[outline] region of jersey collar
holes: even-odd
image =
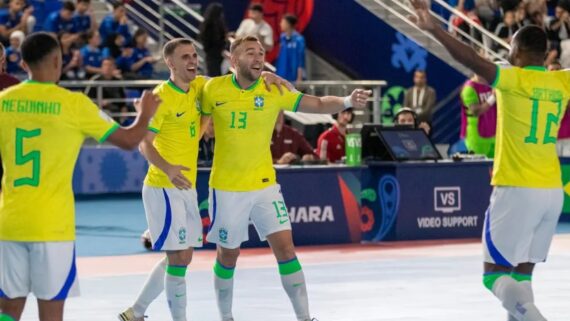
[[[26,80],[25,79],[24,83],[29,84],[37,84],[48,85],[52,85],[56,83],[52,82],[42,82],[30,79]]]
[[[260,82],[261,78],[261,77],[257,79],[254,83],[247,88],[243,89],[239,84],[237,81],[235,74],[232,74],[231,80],[232,78],[232,83],[237,89],[241,90],[245,90],[249,91],[255,89]]]
[[[187,92],[178,87],[171,79],[168,79],[167,84],[175,91],[182,94],[186,94],[188,93],[190,89],[189,88],[188,92]]]
[[[546,71],[547,69],[545,67],[541,66],[526,66],[524,67],[523,68],[523,69],[528,70],[542,71]]]

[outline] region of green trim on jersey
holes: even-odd
[[[282,275],[287,275],[295,273],[302,270],[300,263],[297,258],[285,263],[279,263],[279,273]]]
[[[161,131],[160,130],[153,127],[150,127],[149,125],[148,130],[150,131],[157,134]]]
[[[105,142],[109,136],[115,132],[120,126],[119,124],[115,123],[114,123],[112,127],[100,138],[98,142],[101,143]]]
[[[521,69],[527,70],[542,71],[547,71],[547,69],[545,67],[541,66],[527,66]]]
[[[249,91],[255,89],[260,82],[261,78],[261,77],[257,79],[254,83],[247,88],[242,88],[237,81],[236,75],[234,74],[233,73],[231,77],[232,83],[236,88],[240,90],[244,90]]]
[[[33,84],[50,85],[55,85],[55,83],[53,82],[42,82],[34,80],[29,79],[25,81],[24,82],[24,83],[29,84]]]
[[[216,262],[214,266],[214,272],[216,276],[222,279],[229,279],[233,278],[234,273],[235,269],[233,268],[229,269],[223,266],[217,261]]]
[[[175,91],[182,94],[187,94],[189,92],[190,88],[189,88],[188,92],[183,90],[180,88],[173,82],[169,79],[168,79],[166,83]]]
[[[495,88],[497,85],[498,84],[501,72],[501,67],[497,65],[496,68],[497,68],[496,72],[496,76],[492,84],[491,85],[492,88]]]
[[[305,94],[300,94],[297,99],[295,103],[294,107],[292,111],[295,112],[297,112],[299,105],[301,100],[304,95]]]

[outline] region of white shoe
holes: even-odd
[[[121,321],[144,321],[144,317],[135,317],[133,308],[131,307],[128,308],[128,309],[118,315],[118,319]]]

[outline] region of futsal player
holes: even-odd
[[[566,71],[548,71],[543,67],[547,46],[546,32],[535,26],[528,26],[521,29],[514,35],[509,56],[510,67],[498,66],[482,58],[470,47],[445,32],[432,17],[425,0],[410,0],[418,16],[413,18],[419,27],[431,33],[450,53],[454,58],[490,83],[496,89],[498,113],[495,156],[492,183],[494,188],[486,215],[483,234],[484,254],[484,270],[483,283],[502,303],[503,307],[508,311],[510,320],[527,321],[542,321],[546,320],[535,305],[531,282],[535,263],[545,262],[563,204],[563,195],[560,166],[556,151],[556,139],[560,123],[570,97],[570,73]]]
[[[26,37],[21,47],[24,68],[28,74],[30,80],[0,92],[0,153],[2,157],[2,165],[5,170],[0,197],[0,316],[2,320],[19,320],[29,293],[33,293],[38,300],[39,320],[44,321],[63,321],[64,301],[67,297],[79,294],[75,261],[75,219],[72,174],[81,147],[86,137],[91,137],[100,142],[108,141],[122,148],[130,149],[136,147],[146,133],[146,129],[160,102],[158,98],[149,92],[143,93],[140,105],[141,110],[132,127],[123,129],[91,102],[89,98],[81,93],[72,92],[57,85],[62,70],[62,57],[59,43],[52,35],[39,32]]]
[[[213,164],[210,180],[210,213],[212,221],[206,240],[217,244],[217,258],[214,268],[214,285],[219,312],[223,321],[232,321],[233,277],[241,243],[248,240],[248,229],[250,218],[255,226],[261,239],[267,239],[278,262],[282,284],[293,305],[297,319],[301,321],[311,320],[304,275],[293,245],[290,220],[280,187],[276,182],[270,149],[271,138],[276,118],[281,110],[334,114],[350,107],[364,107],[371,92],[358,89],[346,97],[329,96],[320,98],[290,91],[281,96],[274,90],[270,92],[260,84],[260,77],[265,59],[265,50],[257,38],[249,36],[237,39],[231,44],[231,62],[236,74],[213,78],[205,85],[202,110],[204,114],[212,114],[216,133],[216,141]]]

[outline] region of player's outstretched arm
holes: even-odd
[[[410,17],[416,24],[419,28],[429,32],[445,47],[454,59],[488,81],[490,84],[494,82],[497,72],[497,66],[478,55],[474,49],[455,38],[439,26],[430,13],[426,0],[409,0],[416,12],[416,17]]]
[[[307,113],[330,114],[335,114],[349,107],[364,108],[368,99],[372,93],[371,90],[355,89],[350,96],[343,97],[333,96],[318,97],[309,95],[304,95],[299,103],[298,111]]]
[[[160,98],[156,95],[149,91],[144,91],[139,101],[135,105],[139,113],[133,124],[127,128],[119,128],[108,137],[107,141],[123,149],[135,149],[147,133],[148,129],[147,128],[150,120],[154,115],[156,113],[157,109],[161,102]]]

